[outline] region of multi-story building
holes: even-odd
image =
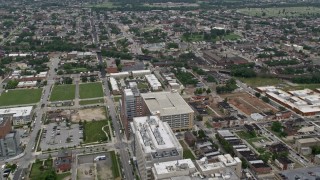
[[[242,169],[241,165],[242,161],[237,157],[233,158],[230,154],[224,154],[226,155],[221,155],[217,156],[214,162],[208,162],[207,158],[205,157],[199,160],[196,160],[196,165],[201,174],[208,176],[212,174],[220,173],[221,174],[226,177],[234,174],[237,176],[230,179],[240,179],[240,178],[242,174]]]
[[[183,157],[183,151],[182,147],[168,124],[168,123],[161,121],[158,116],[144,116],[142,117],[137,117],[133,118],[133,122],[131,123],[132,133],[134,137],[134,154],[137,159],[138,171],[139,169],[141,179],[148,180],[146,179],[151,179],[151,169],[155,163],[159,163],[164,162],[181,160]]]
[[[183,160],[172,161],[157,163],[154,164],[152,168],[152,175],[153,175],[152,179],[156,180],[165,179],[170,179],[175,177],[178,178],[186,177],[190,177],[190,175],[195,174],[197,171],[197,169],[191,159],[181,159]]]
[[[0,109],[0,119],[3,118],[8,118],[12,120],[14,126],[15,125],[23,125],[28,123],[31,122],[32,112],[33,107],[32,106],[28,106],[26,107],[8,108],[4,109]]]
[[[194,116],[194,112],[193,110],[180,95],[178,92],[171,91],[169,92],[160,92],[144,93],[140,93],[143,100],[143,108],[142,112],[146,115],[158,115],[163,122],[167,122],[174,131],[179,130],[188,130],[192,129],[193,125]]]
[[[142,116],[142,100],[138,89],[134,87],[130,89],[124,89],[123,92],[122,98],[120,102],[121,117],[122,123],[126,133],[127,137],[129,137],[130,131],[129,125],[132,121],[134,117]]]
[[[19,133],[14,131],[12,131],[11,124],[11,120],[8,118],[1,118],[0,121],[0,156],[13,156],[19,153],[19,146],[20,142]]]

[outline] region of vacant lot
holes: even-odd
[[[234,93],[232,94],[228,94],[220,96],[223,98],[227,98],[229,103],[233,105],[239,109],[241,111],[247,115],[251,115],[253,113],[258,113],[271,111],[275,112],[278,110],[254,96],[252,96],[246,93]]]
[[[107,141],[108,139],[105,133],[103,132],[102,127],[103,127],[108,124],[108,122],[107,120],[103,120],[101,121],[96,121],[86,122],[84,125],[84,141],[85,143],[89,143],[98,142]]]
[[[286,7],[282,8],[278,7],[280,8],[246,8],[238,10],[239,12],[250,16],[271,17],[294,17],[298,16],[305,15],[319,14],[320,10],[320,8],[316,7]]]
[[[95,83],[90,83],[80,84],[80,98],[82,99],[91,98],[102,97],[103,95],[102,84],[99,82]]]
[[[53,88],[52,93],[51,91],[50,101],[56,101],[71,100],[75,98],[75,85],[55,85]]]
[[[0,96],[0,106],[6,106],[24,104],[31,104],[36,103],[40,100],[42,91],[42,88],[38,88],[40,89],[28,89],[10,90],[7,92],[3,92]]]
[[[74,122],[79,122],[80,120],[84,121],[84,120],[88,121],[97,120],[95,121],[104,120],[106,119],[106,115],[105,108],[101,107],[97,108],[91,108],[81,109],[77,112],[71,115],[71,120]]]

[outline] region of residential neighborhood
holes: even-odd
[[[23,180],[87,180],[106,179],[151,180],[206,179],[210,180],[237,179],[267,180],[275,179],[320,180],[320,2],[313,0],[204,0],[138,0],[28,1],[16,1],[0,0],[0,167],[0,179]]]

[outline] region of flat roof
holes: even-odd
[[[29,116],[31,114],[33,107],[34,106],[28,106],[24,107],[10,108],[0,109],[0,115],[13,114],[13,118],[14,117]]]
[[[110,77],[110,82],[112,90],[119,91],[119,88],[116,80],[114,79],[116,78]]]
[[[134,128],[133,129],[135,132],[137,138],[136,139],[141,145],[142,146],[145,153],[157,152],[162,150],[169,149],[182,149],[182,147],[173,133],[168,123],[161,121],[158,116],[144,116],[142,117],[137,117],[133,118],[133,124]]]
[[[159,92],[145,93],[141,93],[141,96],[144,100],[147,106],[151,113],[160,113],[160,116],[174,115],[177,114],[186,114],[195,112],[192,109],[181,96],[178,92],[174,92],[168,91],[170,92]]]
[[[152,166],[154,166],[154,169],[157,175],[164,174],[172,173],[177,172],[185,171],[189,172],[191,170],[196,170],[196,168],[194,164],[191,159],[184,159],[180,160],[168,161],[166,162],[156,163]]]
[[[319,139],[317,138],[307,138],[303,139],[298,139],[297,141],[300,143],[308,143],[319,142]]]
[[[219,130],[217,131],[221,136],[226,137],[231,137],[236,135],[232,134],[229,130]]]

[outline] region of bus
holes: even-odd
[[[94,161],[106,160],[106,156],[104,155],[100,156],[98,156],[94,158]]]

